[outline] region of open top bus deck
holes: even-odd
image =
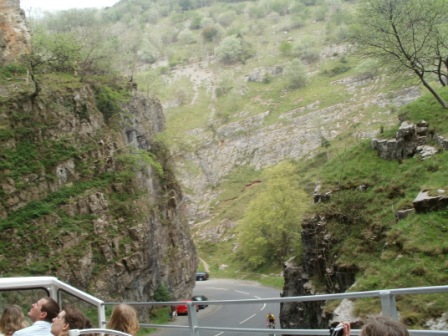
[[[140,307],[167,306],[181,304],[177,301],[167,302],[106,302],[82,291],[51,276],[43,276],[39,277],[20,277],[0,278],[0,308],[5,304],[19,304],[26,310],[36,297],[50,296],[62,306],[69,304],[81,305],[80,309],[85,313],[89,312],[89,316],[96,315],[96,320],[91,322],[98,325],[99,329],[91,329],[97,332],[105,332],[106,318],[105,307],[123,303]],[[448,303],[448,285],[445,286],[419,287],[343,293],[290,297],[234,300],[207,301],[207,305],[235,305],[259,303],[276,303],[318,301],[371,298],[379,298],[382,315],[398,320],[399,312],[397,311],[396,296],[431,294],[446,294]],[[188,316],[188,325],[139,323],[143,327],[148,327],[160,329],[169,328],[183,329],[193,336],[199,336],[202,329],[219,333],[226,332],[235,333],[270,334],[269,329],[259,328],[231,328],[223,326],[201,326],[197,317],[195,302],[187,302]],[[293,335],[328,335],[328,329],[276,329],[276,335],[284,334]],[[410,329],[409,333],[413,336],[433,336],[438,335],[448,336],[448,330],[418,330]],[[77,330],[70,335],[80,335],[89,333],[88,330],[82,331]],[[352,330],[351,335],[359,335],[359,330]],[[110,332],[122,336],[127,334]]]

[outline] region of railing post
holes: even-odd
[[[99,328],[105,328],[106,324],[105,306],[104,303],[101,303],[101,304],[97,306],[98,320]]]
[[[395,320],[398,320],[398,314],[396,306],[395,296],[389,291],[387,290],[382,290],[384,291],[380,291],[380,296],[381,302],[382,312],[384,316],[387,316]]]
[[[60,304],[62,303],[60,299],[60,296],[59,287],[57,287],[55,283],[53,281],[48,285],[47,289],[49,297],[53,298],[54,300]]]
[[[187,306],[188,308],[188,318],[189,322],[190,334],[192,336],[199,336],[199,332],[196,328],[198,325],[198,321],[196,309],[196,305],[193,304],[193,302],[188,302]]]

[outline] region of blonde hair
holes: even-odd
[[[115,307],[113,311],[110,319],[107,324],[107,328],[127,333],[132,335],[136,335],[139,329],[139,324],[137,316],[137,311],[132,307],[126,304],[120,304]]]
[[[2,315],[0,319],[0,331],[6,336],[10,336],[16,331],[24,328],[28,326],[28,324],[25,320],[24,315],[21,308],[17,305],[9,305],[4,308]]]
[[[363,336],[409,336],[409,333],[406,327],[401,323],[386,317],[376,317],[369,320],[367,324],[364,325],[361,331],[360,335]]]

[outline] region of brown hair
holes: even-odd
[[[49,297],[45,297],[46,302],[42,305],[41,310],[42,311],[47,313],[45,319],[45,321],[52,323],[53,318],[57,317],[60,311],[60,309],[59,305],[53,298]]]
[[[86,324],[86,319],[84,315],[77,309],[72,307],[65,307],[64,309],[65,313],[64,320],[69,326],[69,329],[84,329]]]
[[[139,328],[139,324],[136,309],[126,304],[120,304],[115,307],[113,311],[110,319],[107,324],[107,328],[127,333],[135,336]]]
[[[409,336],[409,333],[406,327],[401,323],[386,317],[376,317],[369,320],[363,327],[360,334],[362,336]]]
[[[28,323],[24,320],[24,315],[21,308],[17,305],[9,305],[4,308],[2,315],[0,319],[0,332],[8,336],[12,335],[15,331],[19,330],[28,326]]]

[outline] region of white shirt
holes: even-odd
[[[12,335],[15,336],[53,336],[51,333],[51,323],[44,321],[36,321],[34,324],[26,328],[17,331]]]

